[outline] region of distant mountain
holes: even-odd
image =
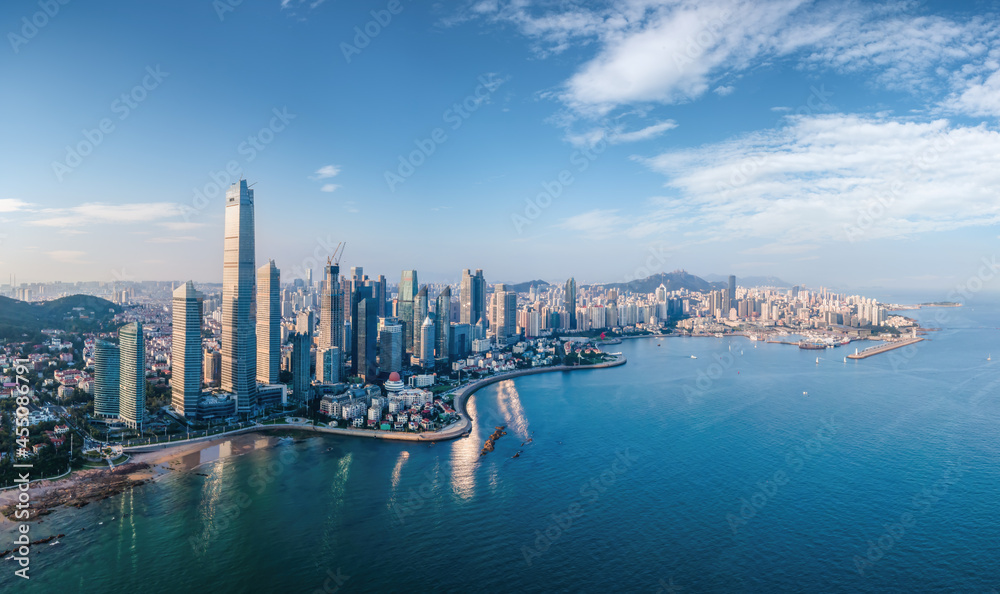
[[[40,303],[31,303],[0,296],[0,339],[17,342],[37,340],[41,338],[40,330],[51,328],[74,332],[98,329],[123,308],[102,298],[84,295],[73,295],[67,297]],[[80,318],[81,313],[86,317]]]
[[[662,273],[624,283],[607,283],[599,285],[607,289],[613,288],[638,293],[652,293],[662,284],[670,291],[685,289],[692,291],[705,292],[725,287],[727,285],[721,282],[711,283],[697,276],[689,274],[685,271],[675,271],[668,273]]]
[[[774,276],[751,276],[743,277],[737,276],[736,280],[737,285],[750,288],[755,287],[766,287],[789,288],[794,285]],[[709,274],[704,276],[704,279],[710,282],[717,282],[728,283],[728,275]]]
[[[541,290],[551,285],[549,283],[542,280],[534,280],[511,285],[510,284],[511,289],[519,293],[525,293],[529,292],[532,286],[536,287],[536,290]]]

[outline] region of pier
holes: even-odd
[[[870,347],[855,354],[846,355],[848,359],[863,359],[895,349],[901,348],[925,340],[923,337],[916,337],[903,340],[898,342],[894,342],[874,347]]]

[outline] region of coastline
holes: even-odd
[[[188,440],[124,448],[131,455],[127,477],[130,482],[128,488],[159,480],[171,473],[184,457],[228,441],[244,439],[248,441],[258,435],[265,435],[272,431],[296,431],[398,441],[425,442],[447,441],[467,435],[471,428],[472,421],[467,410],[467,401],[479,390],[491,384],[528,375],[551,372],[609,368],[624,365],[628,360],[621,354],[615,360],[591,365],[559,366],[518,370],[481,379],[458,389],[455,394],[454,404],[460,420],[436,432],[422,433],[402,433],[346,428],[333,428],[291,423],[251,426],[216,435]],[[74,490],[81,485],[111,473],[111,468],[78,470],[63,478],[32,484],[31,495],[33,499],[39,499],[55,491]],[[17,500],[18,490],[0,491],[0,508]],[[0,515],[0,530],[7,528],[14,522]],[[246,443],[238,443],[241,450],[249,449]]]

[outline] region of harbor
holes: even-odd
[[[866,349],[847,356],[850,359],[864,359],[869,357],[913,344],[925,340],[923,337],[914,337],[903,340],[872,347]]]

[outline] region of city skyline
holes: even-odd
[[[317,273],[336,241],[351,244],[344,261],[387,273],[417,267],[426,281],[454,281],[470,264],[488,270],[495,281],[558,280],[574,275],[582,285],[683,268],[705,274],[771,275],[802,284],[943,290],[968,277],[996,240],[998,175],[988,158],[1000,145],[997,126],[996,20],[950,5],[840,5],[830,2],[750,4],[711,2],[694,7],[658,2],[578,8],[481,3],[426,7],[405,4],[357,54],[349,48],[380,7],[319,3],[313,8],[275,1],[270,9],[127,5],[108,19],[105,50],[74,51],[93,24],[82,11],[62,10],[36,37],[11,42],[10,73],[25,86],[0,100],[8,111],[26,115],[13,124],[5,157],[11,183],[0,199],[0,271],[27,282],[136,279],[217,282],[224,190],[242,177],[267,190],[260,209],[258,261],[275,260],[288,279]],[[226,55],[248,27],[275,42],[241,49],[240,67],[219,69],[200,56]],[[385,216],[422,228],[448,230],[414,243],[379,224]],[[248,97],[223,93],[249,77],[278,80]],[[485,241],[504,245],[471,258],[450,246]],[[432,66],[458,45],[464,50],[447,74]],[[172,42],[182,29],[200,39],[196,47],[179,50]],[[158,21],[157,35],[142,35],[122,23]],[[421,93],[399,102],[397,84],[420,84]],[[645,43],[678,28],[685,32],[660,48]],[[614,68],[632,63],[621,85],[612,85]],[[0,9],[13,25],[23,16],[10,4]],[[166,169],[171,174],[151,188],[144,180]],[[649,50],[659,59],[647,64],[636,59]],[[757,44],[748,32],[757,30],[770,38]],[[397,58],[420,46],[412,61]]]

